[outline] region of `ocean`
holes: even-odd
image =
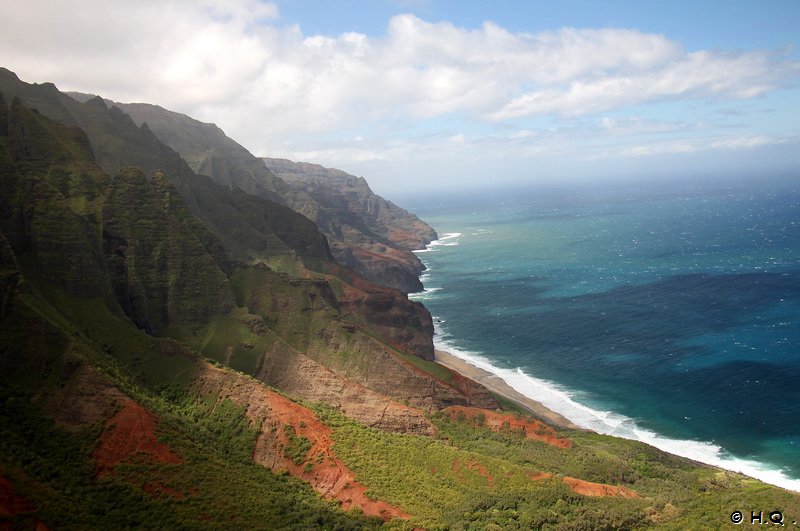
[[[424,303],[434,317],[437,346],[499,375],[519,391],[539,401],[583,427],[604,433],[643,441],[673,453],[746,474],[800,492],[800,184],[789,182],[756,182],[630,186],[545,187],[470,195],[429,197],[411,204],[411,210],[438,230],[441,238],[417,254],[429,269],[421,276],[426,290],[411,297]]]

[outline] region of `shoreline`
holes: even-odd
[[[444,350],[436,349],[434,361],[482,385],[492,392],[516,404],[530,413],[536,418],[556,427],[573,430],[585,430],[572,422],[562,415],[549,408],[540,402],[530,398],[512,388],[508,383],[499,376],[495,374],[471,364],[467,361]]]
[[[577,430],[608,435],[615,437],[632,440],[647,444],[667,453],[693,461],[697,463],[741,474],[792,492],[800,493],[800,479],[789,478],[779,469],[765,468],[763,463],[719,454],[722,449],[710,443],[672,439],[639,429],[637,433],[626,435],[616,432],[616,428],[609,431],[578,425],[562,414],[514,389],[503,377],[471,363],[467,360],[440,348],[435,348],[435,362],[440,364],[486,387],[489,391],[514,403],[529,412],[533,417],[559,429]],[[684,443],[690,443],[691,448],[679,447]]]
[[[792,492],[800,493],[800,478],[789,476],[781,466],[754,460],[750,457],[733,455],[715,443],[701,440],[672,438],[643,427],[634,419],[611,411],[597,410],[573,400],[571,392],[561,390],[550,382],[540,380],[517,369],[501,369],[479,355],[461,352],[444,341],[435,341],[440,331],[435,323],[434,345],[436,362],[484,386],[491,392],[517,405],[538,419],[557,428],[591,432],[644,443],[667,453],[705,465],[741,474]],[[419,252],[431,252],[438,246],[458,245],[457,241],[453,243],[443,243],[450,238],[458,237],[462,233],[448,233]],[[415,301],[426,304],[424,294],[442,289],[441,288],[425,289]]]

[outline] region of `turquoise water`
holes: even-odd
[[[429,307],[437,326],[437,344],[500,374],[514,386],[588,428],[649,442],[678,454],[741,471],[800,491],[800,186],[785,184],[692,186],[629,189],[531,190],[427,200],[412,209],[437,229],[443,238],[418,255],[430,268],[422,278],[427,292],[413,296]]]

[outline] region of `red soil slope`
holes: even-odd
[[[172,463],[179,464],[184,461],[168,447],[156,438],[156,418],[153,414],[131,399],[126,398],[121,401],[121,406],[118,412],[107,421],[105,429],[97,446],[92,455],[96,465],[95,470],[96,477],[102,477],[112,473],[115,466],[120,463],[127,460],[141,461],[151,463]]]
[[[276,472],[285,471],[310,483],[313,488],[325,497],[339,501],[345,510],[354,507],[360,508],[366,515],[378,517],[386,521],[395,518],[405,518],[409,516],[400,509],[385,502],[371,499],[365,494],[367,488],[355,480],[355,476],[335,454],[332,448],[332,430],[321,422],[312,411],[270,390],[261,383],[242,375],[207,365],[194,385],[201,395],[216,396],[218,403],[224,400],[230,400],[245,409],[245,413],[250,421],[260,425],[253,456],[254,461]],[[289,455],[292,445],[289,439],[306,440],[307,451],[298,457],[297,462]]]
[[[624,487],[590,482],[566,476],[563,479],[564,483],[568,485],[574,492],[587,496],[598,497],[610,496],[614,497],[633,498],[641,498],[641,495],[631,490]]]
[[[641,498],[642,496],[631,490],[621,486],[615,486],[606,484],[589,482],[587,481],[565,476],[562,481],[569,486],[572,491],[585,496],[598,497],[603,497],[607,496],[629,498]],[[529,479],[536,481],[552,477],[552,474],[544,472],[528,473]]]
[[[526,418],[519,418],[509,413],[501,413],[479,408],[460,406],[451,406],[441,411],[455,421],[463,416],[464,420],[473,421],[482,414],[484,418],[482,425],[494,431],[509,430],[521,433],[528,439],[540,441],[559,448],[569,448],[573,445],[570,440],[557,434],[553,428],[544,423],[534,419]]]
[[[25,498],[14,493],[13,485],[7,478],[0,476],[0,515],[3,519],[0,523],[0,531],[15,529],[13,517],[19,514],[28,513],[36,510],[35,506]],[[37,520],[34,524],[35,531],[47,531],[49,528],[43,523]]]

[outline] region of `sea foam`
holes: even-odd
[[[555,383],[528,375],[520,368],[501,368],[494,365],[482,355],[457,349],[446,337],[437,321],[434,342],[437,349],[446,351],[476,367],[496,375],[518,392],[560,414],[578,426],[599,433],[643,442],[666,452],[731,471],[738,472],[776,486],[800,492],[800,480],[788,477],[782,470],[771,468],[762,463],[733,456],[719,446],[709,442],[668,438],[638,426],[634,420],[611,411],[596,410],[579,402],[578,394],[564,388]]]
[[[414,250],[413,252],[416,254],[431,252],[436,251],[436,247],[443,246],[458,246],[459,244],[457,238],[463,235],[461,233],[456,232],[452,233],[447,233],[438,239],[433,241],[427,245],[424,249]]]

